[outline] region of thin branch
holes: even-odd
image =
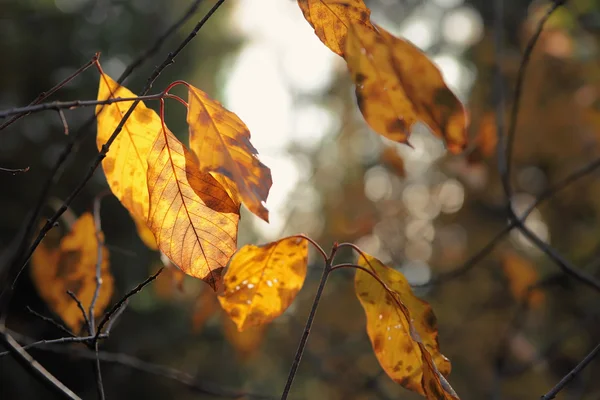
[[[98,53],[93,58],[77,70],[72,74],[48,91],[40,93],[37,98],[32,101],[29,105],[31,106],[37,104],[41,102],[53,94],[58,90],[68,83],[73,79],[86,70],[96,62],[98,58]],[[4,129],[29,113],[25,112],[15,116],[0,126],[0,131]]]
[[[9,109],[4,111],[0,111],[0,119],[13,115],[20,114],[29,114],[49,110],[55,110],[59,111],[64,110],[70,110],[83,107],[90,107],[100,105],[106,105],[121,102],[156,100],[160,99],[164,97],[164,93],[157,93],[159,94],[146,95],[137,97],[123,98],[117,97],[104,100],[86,100],[64,101],[58,101],[33,105],[25,107]]]
[[[91,343],[96,339],[96,335],[90,335],[88,336],[64,337],[53,339],[44,339],[33,342],[23,346],[22,345],[23,349],[28,349],[38,347],[44,345],[58,344],[81,343]],[[11,353],[9,350],[5,352],[0,352],[0,357],[3,357]],[[107,338],[107,334],[101,334],[99,339],[103,339]]]
[[[23,173],[28,172],[30,168],[28,167],[19,169],[15,169],[7,168],[0,167],[0,171],[5,172],[11,173],[14,175],[21,173]]]
[[[77,187],[73,190],[53,216],[48,220],[27,252],[12,283],[11,288],[14,288],[15,283],[29,261],[33,253],[51,227],[60,217],[65,212],[72,202],[83,189],[94,174],[95,171],[105,157],[110,147],[121,131],[137,105],[139,104],[140,100],[135,100],[125,114],[109,139],[102,147],[100,152],[90,167],[87,174]],[[173,63],[175,58],[189,43],[217,10],[223,4],[225,0],[219,0],[198,23],[192,31],[182,42],[175,51],[169,53],[164,62],[157,67],[149,78],[142,92],[141,96],[145,96],[150,90],[155,81],[166,67]]]
[[[35,311],[28,306],[26,308],[28,312],[47,323],[51,324],[52,325],[64,333],[71,337],[75,337],[76,335],[67,328],[53,319],[45,316]]]
[[[281,400],[286,400],[288,396],[305,349],[320,301],[322,295],[329,275],[332,270],[332,263],[339,246],[334,244],[330,254],[326,259],[323,271],[315,297],[313,301],[309,315],[306,322],[305,327],[294,358],[284,389],[281,396]]]
[[[65,136],[68,136],[69,134],[69,127],[66,118],[62,109],[58,109],[57,112],[63,126],[63,131]]]
[[[559,392],[563,390],[565,386],[569,383],[600,353],[600,342],[576,367],[563,377],[559,383],[547,393],[545,395],[541,396],[541,400],[549,400],[554,399]]]
[[[164,267],[161,267],[155,274],[149,277],[141,283],[131,290],[120,300],[106,313],[101,321],[98,325],[96,332],[96,339],[100,336],[102,331],[104,327],[110,320],[119,311],[123,305],[127,302],[129,298],[141,291],[144,287],[156,279],[163,271]]]
[[[5,326],[2,324],[0,327],[0,341],[14,357],[30,374],[56,394],[63,398],[76,400],[80,400],[80,398],[57,379],[40,364],[27,353],[24,349],[6,330]]]
[[[74,300],[72,301],[74,301],[81,312],[84,319],[85,325],[89,335],[93,335],[93,331],[90,331],[90,324],[88,316],[86,311],[81,302],[73,292],[69,290],[68,289],[66,293]]]

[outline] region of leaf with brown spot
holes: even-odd
[[[113,193],[130,213],[136,224],[138,233],[145,244],[153,250],[157,248],[154,238],[146,225],[146,219],[149,208],[149,199],[147,179],[147,172],[148,166],[147,159],[154,141],[161,130],[161,120],[155,111],[146,107],[144,103],[140,102],[124,125],[122,131],[115,139],[102,163],[103,169],[110,188]],[[129,101],[97,106],[97,146],[99,151],[108,140],[133,102]],[[136,95],[110,78],[107,74],[101,73],[98,95],[98,100],[104,100],[112,98],[130,98]]]
[[[98,244],[93,216],[89,213],[84,213],[73,225],[70,233],[63,237],[58,248],[49,247],[45,241],[40,244],[34,253],[30,270],[33,282],[42,298],[53,312],[57,314],[73,332],[80,333],[84,320],[83,316],[77,305],[67,293],[68,289],[74,293],[87,311],[91,303],[96,287],[95,277],[98,253]],[[114,282],[109,269],[109,252],[104,246],[102,252],[101,276],[103,281],[95,306],[94,313],[95,317],[101,316],[108,304],[112,295]]]
[[[459,400],[458,396],[445,377],[441,374],[432,360],[431,356],[424,348],[422,351],[422,359],[424,367],[423,370],[423,378],[422,385],[424,389],[426,398],[430,400]],[[421,348],[424,345],[420,344]]]
[[[504,256],[502,266],[505,274],[509,282],[510,289],[513,295],[517,300],[525,302],[532,308],[538,308],[544,304],[545,300],[545,293],[538,288],[529,290],[529,287],[538,281],[538,274],[534,266],[531,262],[512,252],[507,252]]]
[[[427,356],[436,360],[437,369],[444,375],[448,375],[450,371],[450,363],[439,351],[437,326],[435,316],[429,304],[414,295],[405,277],[399,272],[386,266],[372,256],[366,254],[358,259],[358,264],[370,271],[385,283],[387,289],[369,274],[362,270],[357,270],[355,277],[355,291],[365,311],[367,319],[367,331],[377,358],[381,366],[392,379],[408,389],[424,395],[423,378],[423,368],[429,368],[423,361],[423,353],[427,352]]]
[[[352,24],[359,24],[373,30],[370,20],[370,10],[365,4],[363,0],[298,0],[298,4],[302,11],[305,18],[313,28],[316,34],[323,43],[335,53],[343,57],[346,49],[345,44],[348,33],[348,27]]]
[[[346,61],[356,87],[357,102],[365,119],[374,131],[396,142],[407,143],[411,128],[418,121],[425,123],[436,135],[444,139],[449,150],[454,153],[459,153],[465,148],[467,141],[467,115],[463,105],[446,85],[439,70],[422,51],[407,41],[395,37],[377,25],[375,30],[360,24],[352,24],[348,32],[348,38],[346,42]]]
[[[148,158],[148,183],[150,206],[148,218],[148,226],[155,236],[159,249],[185,273],[203,280],[216,290],[222,279],[222,271],[236,249],[237,228],[239,219],[239,206],[235,205],[221,185],[210,174],[201,172],[193,154],[163,125]]]
[[[196,156],[201,171],[210,173],[217,181],[221,183],[229,195],[239,205],[241,201],[253,213],[268,222],[268,212],[265,205],[272,182],[271,172],[269,168],[262,164],[257,157],[257,151],[250,142],[250,131],[237,115],[227,110],[217,101],[212,99],[204,92],[190,85],[189,90],[189,103],[187,119],[190,135],[190,147]]]
[[[238,331],[234,322],[223,315],[222,322],[224,336],[236,351],[239,357],[243,360],[247,360],[255,355],[264,339],[266,329],[266,325],[254,326],[247,328],[242,332]]]
[[[224,278],[224,292],[218,297],[221,305],[235,323],[240,332],[250,327],[267,324],[284,312],[292,302],[303,285],[306,273],[308,254],[308,241],[302,237],[292,236],[261,246],[247,245],[238,250],[231,260]]]

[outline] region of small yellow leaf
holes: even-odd
[[[346,43],[346,61],[356,87],[356,96],[359,108],[368,124],[378,133],[396,142],[407,143],[411,128],[418,121],[422,121],[438,136],[444,139],[449,150],[454,153],[462,151],[466,145],[467,134],[466,130],[467,120],[466,111],[461,103],[446,85],[439,70],[424,53],[410,43],[395,37],[377,25],[375,30],[360,24],[352,24]]]
[[[370,21],[370,10],[365,4],[363,0],[298,0],[298,3],[303,13],[305,18],[313,28],[315,33],[324,44],[334,52],[340,56],[344,56],[346,47],[345,44],[348,33],[348,27],[352,24],[360,24],[370,29],[374,29]]]
[[[221,183],[236,204],[244,203],[251,212],[268,222],[268,211],[264,205],[267,199],[272,182],[271,172],[269,168],[262,164],[257,157],[257,151],[250,142],[250,132],[244,123],[233,113],[224,108],[218,101],[212,99],[205,93],[190,85],[189,90],[189,103],[187,119],[190,133],[190,147],[196,156],[201,171],[210,173],[215,179]]]
[[[221,305],[235,323],[240,331],[253,326],[266,324],[282,314],[292,302],[303,285],[306,273],[308,254],[308,240],[298,237],[288,237],[262,246],[247,245],[241,248],[232,258],[224,278],[224,293],[218,297]]]
[[[504,255],[502,267],[510,285],[510,289],[514,297],[518,300],[526,302],[533,308],[539,308],[545,301],[545,297],[544,292],[539,289],[533,289],[529,293],[529,287],[538,281],[538,274],[532,263],[516,254],[509,252]]]
[[[31,272],[32,279],[40,295],[48,305],[50,309],[58,315],[73,332],[79,333],[85,319],[74,300],[68,295],[67,290],[73,292],[81,302],[87,313],[97,286],[95,280],[98,255],[98,244],[93,217],[90,213],[84,213],[74,224],[70,233],[63,237],[58,248],[49,248],[45,242],[41,243],[33,254]],[[100,316],[108,304],[112,295],[114,282],[109,270],[109,253],[103,246],[101,269],[102,285],[95,305],[94,316]]]
[[[102,164],[109,186],[114,194],[131,214],[135,222],[141,238],[148,247],[156,249],[153,236],[145,226],[145,220],[148,214],[149,206],[149,199],[147,179],[147,172],[148,166],[147,159],[154,141],[161,130],[161,119],[153,110],[146,107],[144,103],[140,102],[124,125],[121,132],[112,144]],[[133,102],[129,101],[97,106],[97,143],[98,151],[107,142]],[[126,88],[120,85],[105,74],[101,72],[98,96],[98,100],[104,100],[112,98],[131,98],[137,96]]]
[[[406,388],[424,395],[427,391],[424,387],[424,369],[431,368],[423,359],[434,359],[437,370],[443,375],[449,375],[451,364],[439,351],[436,317],[428,304],[414,295],[405,277],[399,272],[386,266],[372,256],[366,254],[359,258],[358,264],[370,271],[385,283],[390,292],[368,273],[358,269],[355,276],[355,290],[367,317],[367,331],[377,358],[381,366],[392,379]]]
[[[192,154],[167,128],[163,126],[148,157],[148,183],[150,206],[148,218],[148,226],[155,236],[159,249],[185,273],[203,280],[216,290],[222,279],[222,271],[236,249],[236,240],[240,206],[236,206],[222,187],[210,174],[200,172],[198,165]]]
[[[246,360],[252,357],[259,349],[265,335],[266,325],[254,326],[247,328],[242,332],[238,331],[234,322],[224,316],[222,320],[223,325],[224,335],[227,340],[232,346],[242,360]]]

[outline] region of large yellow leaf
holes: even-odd
[[[424,53],[410,43],[395,37],[377,25],[375,30],[360,24],[352,24],[346,43],[346,60],[356,87],[356,96],[359,107],[367,123],[378,133],[392,140],[402,143],[407,143],[411,128],[418,121],[422,121],[438,136],[444,139],[449,150],[454,153],[462,151],[466,145],[467,134],[466,130],[467,116],[464,107],[445,83],[439,70]]]
[[[352,24],[360,24],[370,29],[373,29],[370,19],[370,10],[362,0],[298,0],[298,3],[303,13],[305,18],[313,28],[315,33],[324,44],[334,52],[340,56],[344,56],[346,47],[345,44],[348,33],[348,27]]]
[[[161,121],[157,113],[146,107],[144,103],[140,102],[124,125],[122,130],[113,143],[102,164],[109,186],[114,194],[131,214],[135,222],[139,235],[148,247],[156,250],[156,244],[145,223],[149,208],[149,200],[147,180],[147,159],[155,139],[161,129]],[[110,137],[133,102],[118,102],[107,105],[97,105],[97,146],[99,151]],[[98,100],[105,100],[111,98],[132,98],[136,95],[110,78],[107,74],[101,73],[98,96]]]
[[[266,324],[282,314],[292,302],[304,283],[306,272],[308,253],[308,243],[306,239],[295,237],[289,237],[261,246],[247,245],[241,248],[232,258],[224,278],[224,292],[218,297],[221,305],[235,323],[240,331],[253,326]]]
[[[392,379],[408,389],[425,395],[423,370],[432,367],[422,360],[433,359],[440,373],[446,376],[450,371],[450,363],[439,351],[436,317],[428,303],[414,296],[408,282],[400,272],[386,266],[372,256],[366,254],[359,258],[358,264],[375,274],[386,285],[390,292],[368,273],[358,269],[355,276],[355,290],[367,317],[367,331],[377,358],[381,366]],[[430,372],[435,375],[437,371]]]
[[[208,172],[223,185],[232,199],[238,204],[242,201],[249,210],[264,220],[268,222],[268,211],[264,205],[266,201],[272,182],[270,169],[260,162],[257,157],[257,151],[250,142],[250,132],[244,123],[233,113],[224,108],[218,101],[212,99],[205,93],[190,85],[189,90],[189,103],[187,119],[190,132],[190,148],[197,157],[200,169],[204,172]]]
[[[96,287],[95,277],[98,254],[98,244],[93,217],[90,213],[84,213],[74,224],[70,233],[63,237],[58,248],[48,247],[47,242],[42,242],[35,251],[32,258],[31,272],[32,280],[40,295],[48,305],[50,309],[58,315],[73,332],[79,333],[84,319],[82,314],[74,300],[68,295],[67,290],[74,293],[87,311],[91,303]],[[94,316],[101,315],[108,304],[112,295],[114,282],[109,270],[109,255],[107,249],[103,246],[102,253],[101,275],[103,282],[95,305]]]
[[[159,249],[185,273],[203,280],[217,291],[220,282],[222,271],[236,249],[236,240],[240,206],[236,206],[222,187],[210,174],[201,172],[193,154],[163,125],[148,158],[148,184],[150,205],[148,225],[156,239]]]

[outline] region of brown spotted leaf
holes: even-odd
[[[121,132],[112,144],[102,164],[105,175],[111,190],[129,212],[134,220],[140,237],[147,246],[155,250],[157,248],[154,238],[146,225],[146,219],[149,208],[149,198],[147,180],[147,159],[155,139],[161,129],[161,120],[155,111],[146,107],[144,103],[140,102],[124,125]],[[109,139],[134,101],[129,101],[97,106],[97,146],[99,151]],[[112,98],[132,98],[136,95],[110,78],[107,74],[101,73],[98,95],[98,100],[104,100]]]
[[[96,267],[98,259],[98,244],[93,216],[89,213],[85,213],[73,224],[71,232],[62,238],[58,247],[49,247],[45,241],[39,245],[32,257],[31,274],[33,282],[42,298],[53,312],[57,314],[73,332],[80,333],[84,320],[83,315],[75,302],[66,292],[70,291],[74,293],[87,311],[89,308],[96,289]],[[109,270],[109,254],[106,248],[102,247],[101,275],[103,282],[95,305],[94,312],[95,317],[101,316],[109,302],[113,292],[113,278]]]
[[[248,245],[241,248],[232,258],[224,278],[224,293],[218,297],[223,308],[241,331],[249,327],[267,324],[284,312],[292,302],[303,285],[306,273],[308,254],[308,241],[300,237],[291,236],[262,246]]]
[[[461,103],[446,85],[439,70],[422,51],[410,43],[395,37],[377,25],[375,30],[360,24],[352,24],[346,43],[346,61],[356,88],[356,96],[359,107],[365,119],[374,131],[396,142],[407,143],[412,126],[419,121],[424,123],[438,136],[444,139],[447,147],[452,153],[458,153],[465,148],[467,135],[466,131],[467,119],[466,111]]]
[[[237,115],[227,110],[217,101],[212,99],[204,92],[190,85],[189,90],[189,103],[187,119],[190,133],[190,147],[196,156],[201,171],[210,173],[216,180],[220,182],[233,200],[238,204],[242,202],[253,213],[268,222],[268,212],[265,205],[272,182],[271,172],[269,168],[262,164],[257,157],[257,151],[250,142],[250,131]]]
[[[423,370],[423,379],[422,383],[425,393],[426,398],[429,400],[459,400],[458,396],[444,376],[440,373],[427,350],[423,348],[423,344],[420,344],[422,351],[422,359],[424,367]]]
[[[222,278],[222,271],[236,249],[237,226],[239,219],[239,206],[236,206],[222,187],[210,174],[201,172],[193,155],[164,125],[148,157],[148,183],[150,206],[148,218],[148,225],[155,237],[159,248],[172,262],[188,275],[202,279],[216,290]]]
[[[355,290],[367,317],[367,331],[377,358],[381,366],[392,379],[408,389],[425,395],[425,390],[423,386],[424,368],[431,368],[423,360],[425,351],[428,357],[433,358],[441,375],[448,375],[450,371],[450,362],[439,352],[438,337],[436,318],[429,304],[414,296],[406,278],[399,272],[386,266],[373,257],[364,253],[359,259],[358,264],[377,276],[387,286],[385,287],[368,273],[358,269],[355,276]]]
[[[370,29],[373,29],[370,19],[370,10],[365,4],[363,0],[298,0],[298,3],[303,13],[305,18],[313,28],[315,33],[324,44],[334,52],[340,56],[344,56],[346,47],[345,44],[348,33],[348,27],[352,24],[360,24]]]

